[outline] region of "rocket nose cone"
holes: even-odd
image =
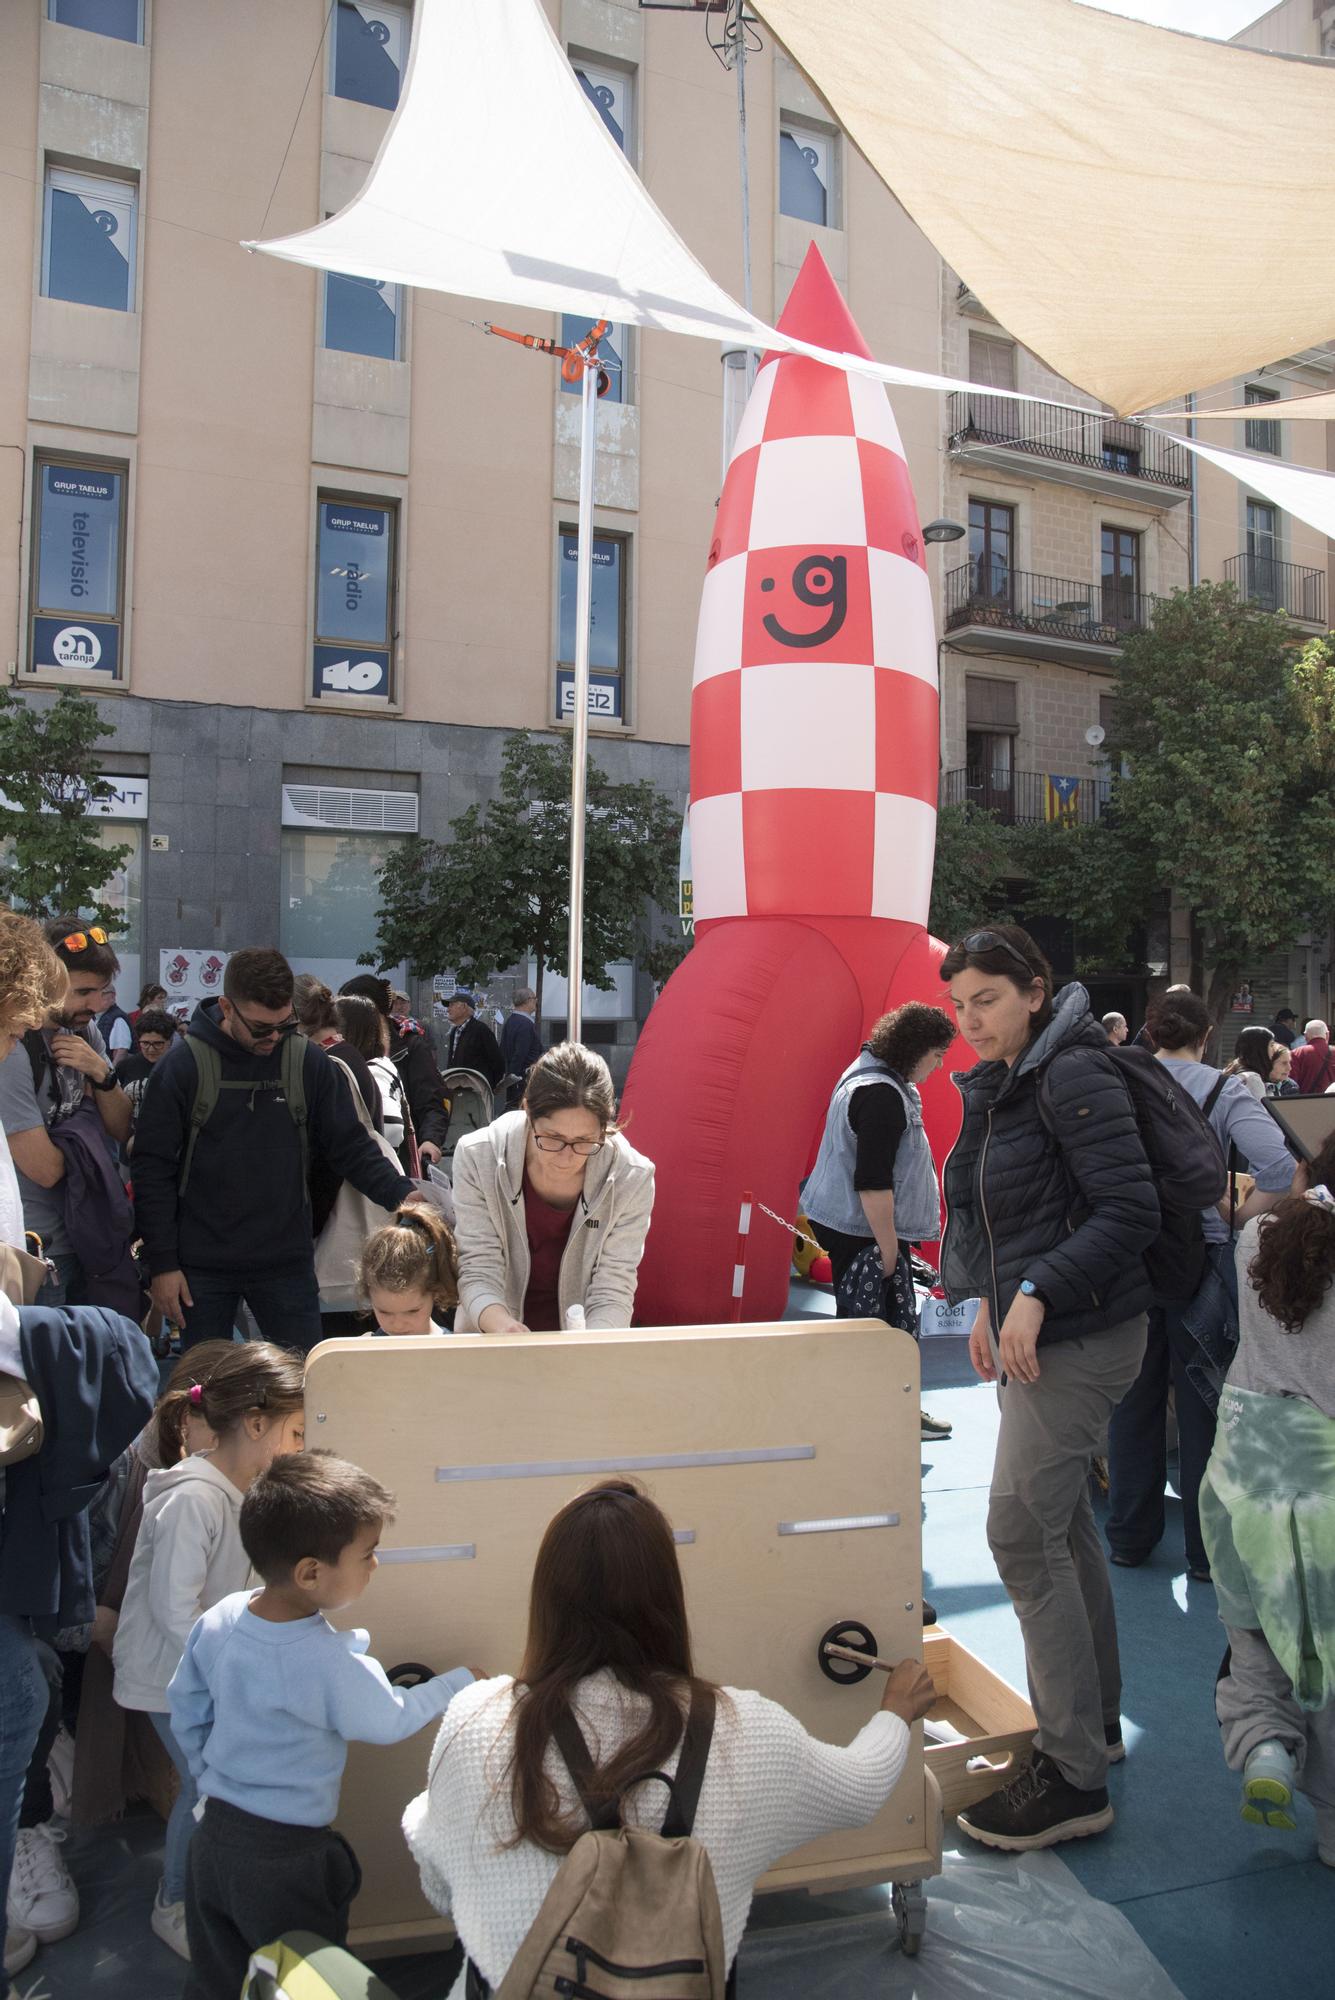
[[[871,360],[873,356],[852,315],[820,250],[813,240],[777,325],[780,331],[802,340],[839,352],[854,353]],[[778,357],[766,354],[765,361]]]

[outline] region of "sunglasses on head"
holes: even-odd
[[[92,945],[105,946],[108,942],[108,934],[101,927],[92,927],[87,931],[75,931],[59,941],[58,948],[77,955],[86,952]]]
[[[993,930],[980,930],[970,934],[962,940],[962,949],[971,955],[998,951],[1006,955],[1025,972],[1027,981],[1031,983],[1039,976],[1024,956],[1012,945]]]

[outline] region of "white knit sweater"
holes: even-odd
[[[878,1710],[847,1749],[813,1739],[785,1709],[753,1691],[724,1689],[693,1830],[710,1855],[721,1906],[726,1953],[730,1965],[742,1938],[756,1880],[779,1858],[820,1835],[864,1825],[879,1811],[902,1774],[909,1741],[907,1725],[891,1713]],[[424,1893],[437,1910],[452,1917],[466,1949],[492,1987],[499,1985],[545,1897],[562,1859],[529,1842],[503,1849],[514,1828],[507,1778],[514,1682],[507,1675],[473,1684],[455,1697],[444,1719],[431,1758],[427,1791],[413,1800],[404,1815],[403,1830],[421,1872]],[[604,1763],[643,1723],[648,1706],[605,1672],[583,1681],[573,1704],[595,1763]],[[668,1805],[662,1786],[649,1785],[633,1795],[626,1819],[656,1829]],[[576,1797],[563,1762],[551,1746],[545,1765],[566,1807]],[[463,2000],[465,1979],[461,1973],[450,2000]],[[676,1751],[665,1766],[675,1772]]]

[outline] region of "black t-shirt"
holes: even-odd
[[[854,1186],[856,1192],[889,1190],[893,1188],[893,1170],[897,1150],[908,1124],[907,1112],[898,1089],[888,1083],[862,1085],[852,1093],[848,1108],[849,1125],[857,1137]]]

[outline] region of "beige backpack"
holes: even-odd
[[[653,1771],[631,1781],[633,1786],[653,1778],[667,1786],[671,1802],[660,1834],[620,1826],[620,1799],[603,1802],[593,1796],[594,1769],[582,1733],[568,1710],[554,1731],[555,1740],[593,1825],[565,1857],[536,1917],[496,1993],[495,2000],[724,2000],[734,1992],[727,1974],[720,1908],[709,1854],[691,1834],[714,1727],[715,1699],[711,1689],[694,1692],[675,1777]],[[466,2000],[490,2000],[491,1990],[470,1959]]]

